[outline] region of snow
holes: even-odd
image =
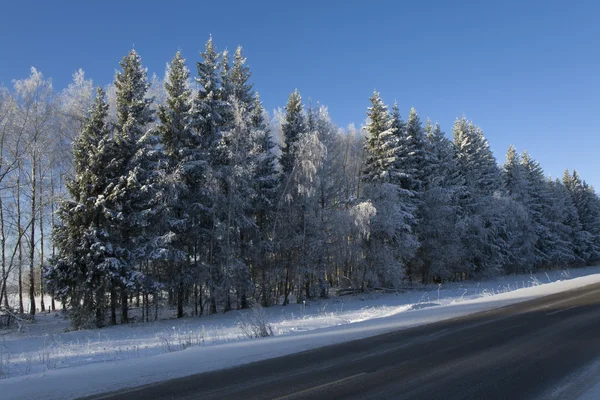
[[[235,312],[198,318],[169,319],[151,323],[136,323],[93,330],[66,332],[70,324],[57,313],[36,316],[36,322],[25,327],[24,331],[4,333],[0,345],[0,379],[0,391],[3,399],[65,399],[141,385],[266,359],[424,324],[499,307],[600,282],[600,266],[566,271],[506,277],[490,281],[425,287],[419,290],[395,294],[334,297],[328,300],[285,306],[275,306],[263,310],[276,336],[262,339],[244,339],[237,324],[251,311]]]
[[[581,396],[578,398],[581,400],[595,400],[600,399],[600,379],[596,384]]]

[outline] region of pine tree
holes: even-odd
[[[203,247],[199,252],[205,256],[204,262],[207,267],[207,285],[209,293],[210,313],[217,313],[217,298],[228,296],[224,272],[222,268],[223,249],[219,247],[219,234],[217,230],[220,226],[219,201],[223,196],[222,177],[222,170],[228,161],[227,148],[223,145],[223,131],[231,127],[233,114],[231,105],[226,101],[222,79],[224,75],[223,69],[222,56],[216,49],[211,36],[205,45],[205,51],[201,53],[203,61],[197,63],[198,76],[195,81],[199,84],[199,89],[194,102],[192,127],[200,139],[200,146],[202,150],[202,158],[205,168],[202,174],[202,184],[195,196],[198,204],[199,230],[200,234],[199,241]]]
[[[399,139],[398,148],[396,151],[396,168],[401,171],[400,184],[402,188],[410,191],[417,195],[425,189],[427,177],[432,172],[431,157],[427,150],[425,134],[418,115],[415,109],[411,108],[408,118],[403,130],[397,133]]]
[[[202,144],[206,151],[216,148],[221,139],[220,134],[222,128],[225,123],[225,116],[229,111],[229,107],[224,96],[224,91],[221,85],[223,75],[221,71],[222,65],[220,61],[221,55],[216,49],[213,43],[212,37],[210,37],[205,46],[205,51],[201,53],[203,61],[197,63],[198,76],[195,81],[199,84],[199,89],[194,104],[194,114],[193,125],[196,130],[202,139]]]
[[[563,182],[570,194],[574,205],[577,210],[581,227],[581,232],[579,233],[578,254],[588,263],[596,261],[600,258],[600,200],[594,191],[585,181],[580,178],[579,174],[574,170],[570,176],[567,169],[563,178]]]
[[[238,46],[235,52],[232,67],[229,73],[229,79],[231,83],[231,93],[234,97],[251,109],[254,104],[254,99],[253,86],[249,81],[251,76],[251,72],[249,68],[246,64],[246,59],[243,55],[241,46]]]
[[[425,178],[424,190],[420,197],[419,220],[417,224],[417,231],[419,235],[418,266],[422,283],[437,282],[453,278],[460,269],[463,256],[463,247],[460,241],[459,218],[459,204],[457,196],[458,190],[453,181],[458,173],[453,145],[445,136],[438,124],[432,125],[428,118],[426,125],[426,146],[429,173]]]
[[[508,250],[508,246],[503,235],[505,231],[505,221],[502,212],[503,206],[493,194],[501,189],[501,176],[498,166],[481,129],[464,118],[455,121],[453,130],[457,167],[460,174],[453,180],[458,189],[460,212],[458,225],[462,231],[460,236],[463,243],[465,259],[459,276],[463,279],[478,274],[497,274],[502,272],[503,258]]]
[[[457,159],[459,167],[463,174],[467,185],[478,194],[489,196],[499,189],[501,183],[500,178],[500,173],[496,161],[480,128],[468,121],[464,116],[461,120],[456,120],[453,128],[454,140],[454,144],[457,150]]]
[[[507,152],[506,161],[503,167],[503,186],[509,198],[506,202],[513,214],[520,214],[520,219],[514,220],[510,229],[504,229],[502,236],[507,246],[505,268],[511,272],[530,271],[544,262],[544,255],[539,249],[541,245],[541,239],[544,235],[544,226],[540,222],[540,213],[539,206],[534,199],[535,194],[532,193],[533,183],[529,169],[531,165],[527,153],[523,155],[523,160],[514,147],[510,146]]]
[[[376,183],[389,182],[387,183],[397,182],[398,177],[398,172],[393,166],[395,159],[398,142],[398,133],[395,129],[387,107],[383,102],[378,92],[374,92],[370,99],[371,105],[367,112],[368,120],[365,130],[368,134],[365,149],[367,155],[365,165],[362,174],[362,180],[365,182]],[[400,125],[399,114],[395,124]]]
[[[414,209],[405,201],[404,190],[398,184],[403,173],[397,169],[398,136],[392,125],[392,119],[379,94],[375,92],[371,98],[371,106],[366,113],[369,119],[365,128],[368,134],[365,146],[366,158],[362,179],[365,183],[362,195],[363,202],[356,209],[369,210],[367,228],[364,234],[364,244],[366,255],[361,285],[363,290],[368,286],[383,285],[399,286],[405,276],[405,268],[408,261],[412,258],[417,247],[417,241],[412,231],[414,224]]]
[[[194,208],[195,201],[194,194],[195,187],[199,184],[203,169],[196,164],[202,159],[199,149],[199,142],[191,128],[192,118],[192,104],[191,91],[188,85],[189,72],[185,65],[185,60],[178,51],[168,67],[165,89],[167,93],[166,104],[158,108],[159,123],[157,130],[166,155],[166,162],[161,163],[164,197],[167,209],[160,228],[161,252],[156,255],[161,262],[166,264],[167,273],[163,278],[176,293],[177,303],[177,316],[182,318],[184,311],[184,290],[191,271],[190,260],[197,261],[193,256],[197,250],[197,220]]]
[[[428,177],[426,185],[431,187],[438,186],[448,188],[452,186],[458,172],[455,149],[452,143],[441,130],[440,125],[436,124],[427,130],[427,140],[429,144],[429,149],[432,159],[432,170]]]
[[[585,263],[582,247],[584,239],[578,213],[568,190],[560,180],[548,180],[549,204],[545,213],[547,217],[548,226],[552,235],[552,241],[548,244],[551,248],[550,258],[551,266],[559,265],[557,266],[581,265]]]
[[[273,151],[275,147],[267,123],[265,113],[258,94],[255,94],[251,115],[253,154],[254,155],[251,181],[254,193],[251,208],[256,230],[252,237],[255,241],[252,254],[256,266],[253,270],[255,274],[255,282],[259,282],[261,297],[262,306],[270,306],[273,302],[273,292],[274,286],[272,276],[272,264],[271,260],[274,253],[273,232],[278,204],[281,179],[277,170],[277,160]]]
[[[81,132],[74,144],[74,158],[75,178],[66,185],[71,199],[62,202],[57,212],[60,222],[55,228],[54,238],[58,253],[46,273],[46,278],[59,299],[69,304],[72,324],[76,328],[99,327],[104,325],[106,308],[105,295],[113,278],[118,274],[124,260],[119,253],[114,251],[109,233],[110,223],[103,201],[107,181],[104,169],[110,155],[108,144],[111,133],[107,123],[108,109],[103,90],[99,87],[89,118],[84,124]]]
[[[280,162],[284,176],[287,177],[292,174],[295,164],[295,145],[298,141],[302,133],[306,132],[306,124],[301,95],[297,89],[289,96],[285,111],[285,120],[282,126],[283,142],[281,150]]]
[[[121,62],[122,72],[117,72],[115,80],[117,121],[111,147],[113,157],[108,164],[105,172],[110,180],[107,188],[105,206],[111,210],[113,225],[110,233],[114,240],[115,251],[123,255],[128,261],[121,264],[120,275],[113,280],[114,287],[111,294],[111,306],[114,310],[118,290],[121,302],[121,323],[128,322],[128,298],[130,294],[138,291],[146,280],[141,271],[141,262],[153,252],[155,243],[153,229],[156,225],[155,220],[160,218],[162,208],[158,206],[160,191],[157,175],[158,153],[152,149],[158,142],[149,126],[155,116],[151,106],[152,100],[145,97],[149,86],[147,79],[146,70],[142,67],[141,58],[133,49]]]

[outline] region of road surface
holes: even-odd
[[[93,399],[179,399],[429,399],[489,399],[576,398],[596,382],[581,380],[579,371],[600,358],[600,283],[579,289],[540,298],[506,307],[391,333],[249,364],[226,370],[210,372],[95,397]],[[569,379],[571,383],[559,385]]]

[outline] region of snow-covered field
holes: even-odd
[[[274,306],[263,310],[275,336],[261,339],[249,339],[242,334],[239,323],[252,317],[252,310],[236,311],[221,315],[162,320],[157,322],[122,325],[94,330],[68,332],[69,324],[58,312],[36,316],[36,322],[26,325],[22,331],[0,331],[0,391],[2,399],[63,399],[145,384],[274,357],[423,324],[502,306],[595,283],[600,281],[600,266],[564,271],[505,277],[490,281],[430,286],[419,290],[395,294],[376,294],[336,297],[303,305]]]

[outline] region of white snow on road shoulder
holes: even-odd
[[[208,316],[118,326],[89,331],[63,332],[69,323],[56,314],[37,316],[38,320],[24,331],[4,334],[0,347],[0,375],[9,376],[0,380],[0,398],[5,399],[66,399],[142,385],[285,355],[495,308],[600,282],[600,266],[559,272],[505,277],[491,281],[434,286],[398,294],[335,297],[304,305],[275,306],[264,310],[276,336],[262,339],[243,339],[237,323],[247,311]]]

